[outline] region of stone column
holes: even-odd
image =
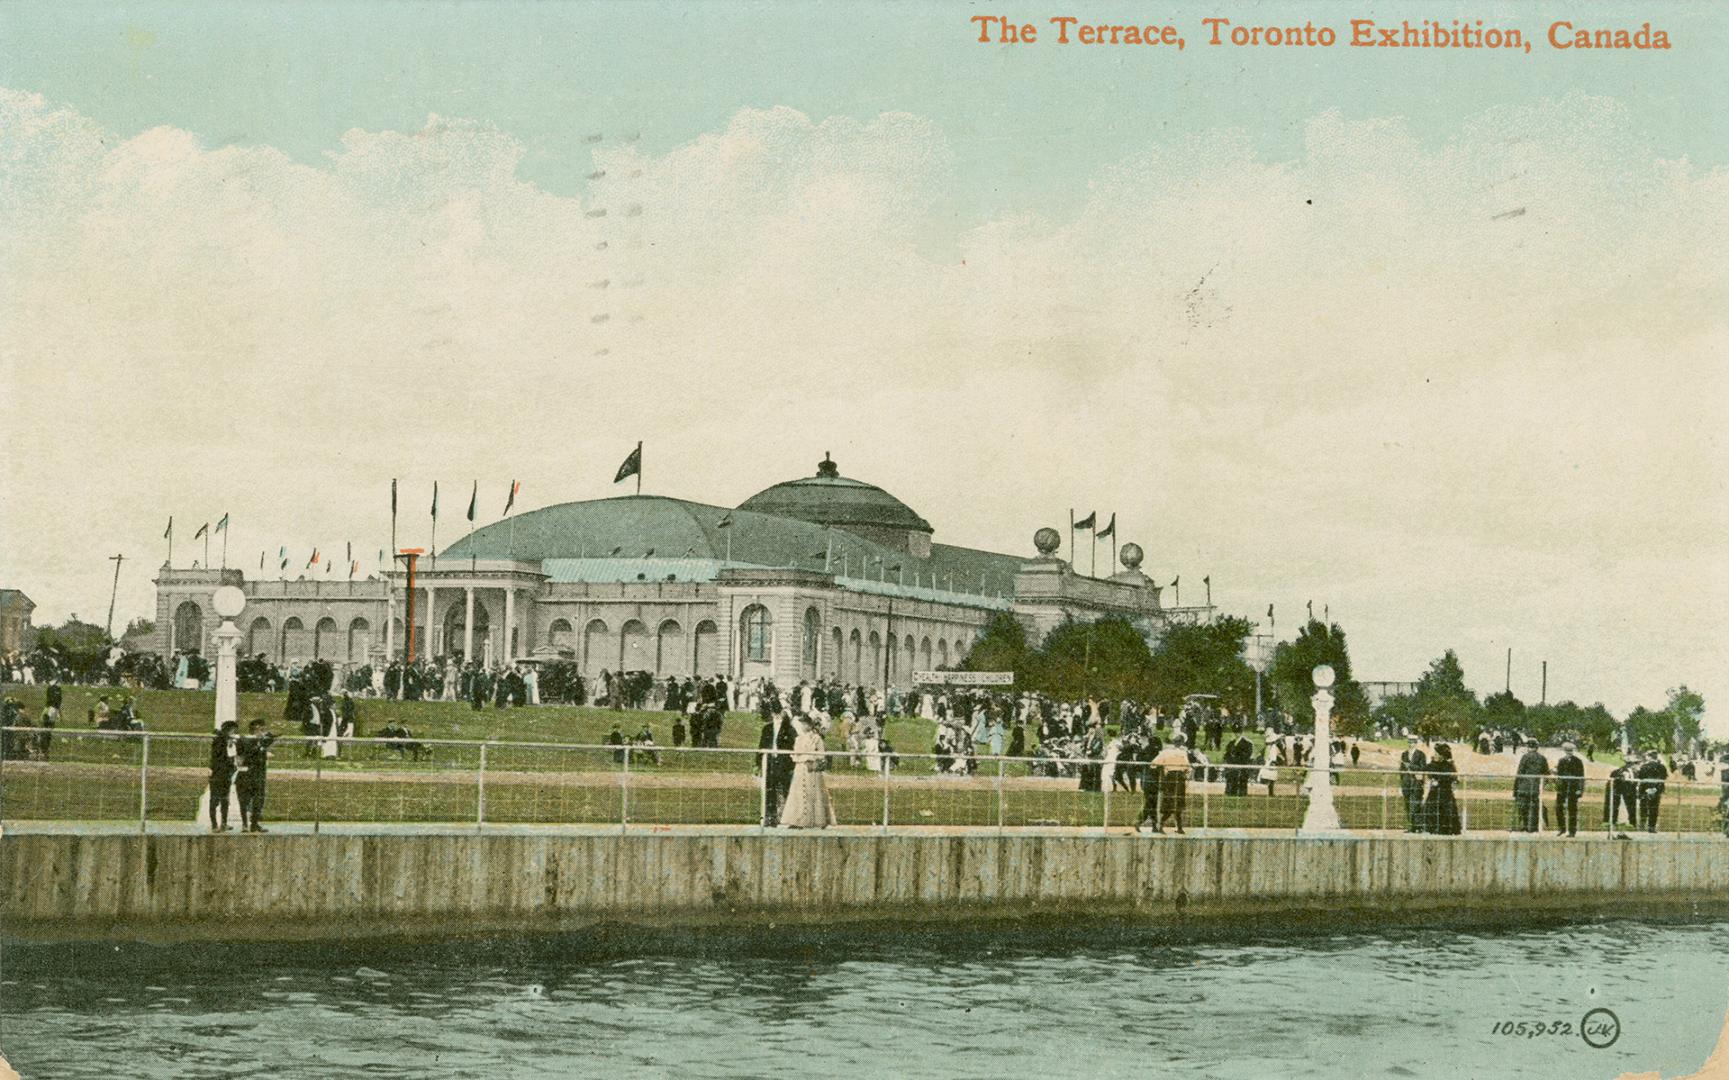
[[[463,644],[463,652],[465,663],[473,660],[474,586],[465,586],[465,626]]]
[[[435,587],[428,583],[426,587],[427,608],[426,613],[427,631],[425,643],[425,654],[429,659],[438,656],[437,626],[435,600]]]
[[[506,587],[505,592],[505,610],[503,634],[503,639],[501,646],[504,663],[508,665],[515,661],[514,636],[515,621],[514,588]]]

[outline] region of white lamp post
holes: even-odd
[[[243,635],[232,621],[245,607],[245,595],[239,587],[223,586],[214,593],[211,606],[223,620],[221,626],[211,634],[217,649],[215,686],[216,694],[214,729],[219,731],[225,721],[237,720],[237,649]]]
[[[1336,678],[1332,666],[1323,664],[1313,669],[1312,677],[1316,690],[1311,699],[1315,716],[1315,731],[1306,784],[1309,800],[1299,835],[1312,836],[1345,835],[1335,808],[1330,774],[1331,748],[1331,712],[1334,702],[1331,688]]]

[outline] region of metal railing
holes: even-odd
[[[771,827],[792,770],[786,750],[401,738],[323,738],[296,734],[277,738],[270,752],[262,820],[292,829],[376,825],[578,825],[626,830],[678,826]],[[1166,772],[1139,761],[1103,762],[1049,757],[953,756],[873,750],[826,750],[821,782],[836,826],[868,830],[1129,830],[1141,825],[1173,831],[1298,830],[1307,809],[1307,766],[1207,765]],[[0,763],[0,823],[135,823],[140,830],[208,827],[210,735],[96,730],[7,728]],[[1535,832],[1555,834],[1570,802],[1555,776],[1532,777],[1531,793],[1515,792],[1514,775],[1404,773],[1365,765],[1333,767],[1334,803],[1344,829],[1365,833],[1507,834],[1535,822]],[[1721,781],[1691,782],[1672,777],[1661,783],[1581,780],[1576,805],[1580,836],[1617,831],[1695,838],[1729,835]]]

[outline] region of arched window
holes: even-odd
[[[177,606],[173,617],[171,651],[175,652],[196,650],[202,652],[203,626],[203,616],[199,605],[195,601],[187,600]]]
[[[362,617],[356,617],[350,623],[348,633],[347,661],[353,665],[366,661],[371,643],[371,630],[369,621]]]
[[[766,662],[769,658],[772,642],[772,618],[767,608],[760,605],[752,605],[743,612],[741,619],[744,658],[749,661]]]
[[[308,634],[301,620],[297,617],[291,617],[284,621],[281,631],[280,662],[287,663],[296,663],[303,660],[310,659]]]
[[[904,673],[909,680],[917,665],[915,651],[916,647],[914,638],[910,634],[905,637],[903,650],[904,660]]]
[[[702,677],[718,673],[719,665],[717,650],[718,629],[714,621],[704,620],[698,624],[695,630],[694,672],[697,676]]]
[[[562,618],[556,618],[550,624],[548,630],[548,640],[550,645],[559,650],[566,650],[571,648],[573,643],[573,632],[571,623],[567,620]]]
[[[843,631],[839,626],[832,628],[831,637],[831,655],[829,669],[822,674],[844,678],[844,666]]]
[[[338,628],[334,618],[324,617],[316,624],[314,632],[313,651],[315,659],[333,659],[336,653]]]
[[[864,683],[868,681],[868,674],[864,669],[863,639],[860,631],[855,628],[850,632],[849,639],[851,655],[851,668],[850,681],[857,683]]]
[[[803,661],[806,668],[815,669],[820,641],[820,614],[815,607],[807,609],[804,616],[803,639]]]
[[[920,644],[920,658],[922,662],[922,670],[931,670],[933,659],[933,646],[929,636],[923,638]]]
[[[656,637],[655,673],[659,676],[689,674],[689,669],[686,658],[685,635],[682,626],[674,619],[666,619],[659,625]]]
[[[949,650],[947,640],[939,640],[937,644],[937,661],[939,667],[946,668],[949,663]]]
[[[271,632],[271,625],[268,619],[261,616],[252,620],[248,630],[245,651],[248,656],[262,653],[269,657],[273,652],[273,640]]]
[[[884,660],[882,650],[882,639],[879,633],[873,630],[868,636],[870,664],[869,670],[861,680],[868,683],[874,683],[876,679],[884,675]]]
[[[609,632],[607,625],[603,620],[597,618],[590,621],[585,627],[581,668],[586,675],[593,675],[610,666],[611,662],[608,652]]]
[[[952,655],[953,661],[957,666],[961,664],[969,650],[966,642],[961,639],[957,639],[954,643]]]
[[[652,658],[648,645],[648,631],[646,625],[639,620],[631,619],[624,624],[621,633],[620,671],[638,671],[651,670]]]

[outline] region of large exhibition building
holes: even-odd
[[[658,676],[725,673],[744,681],[767,675],[784,684],[825,677],[869,685],[909,685],[913,672],[957,664],[996,612],[1011,612],[1036,637],[1065,620],[1126,615],[1154,638],[1172,618],[1205,618],[1207,610],[1162,608],[1159,589],[1140,571],[1141,548],[1124,544],[1121,571],[1105,579],[1079,575],[1057,555],[1061,536],[1052,528],[1036,530],[1033,555],[1022,557],[936,543],[931,522],[882,488],[843,476],[826,455],[814,475],[773,485],[732,509],[649,494],[566,503],[516,515],[418,559],[413,586],[414,655],[467,656],[492,664],[519,659],[565,657],[577,660],[586,676],[609,670],[645,670]],[[218,626],[211,595],[224,583],[241,587],[248,601],[238,620],[244,652],[289,665],[323,657],[342,668],[402,656],[407,652],[407,570],[357,581],[248,580],[242,571],[163,566],[157,578],[156,648],[166,655],[193,649],[209,654],[210,633]]]

